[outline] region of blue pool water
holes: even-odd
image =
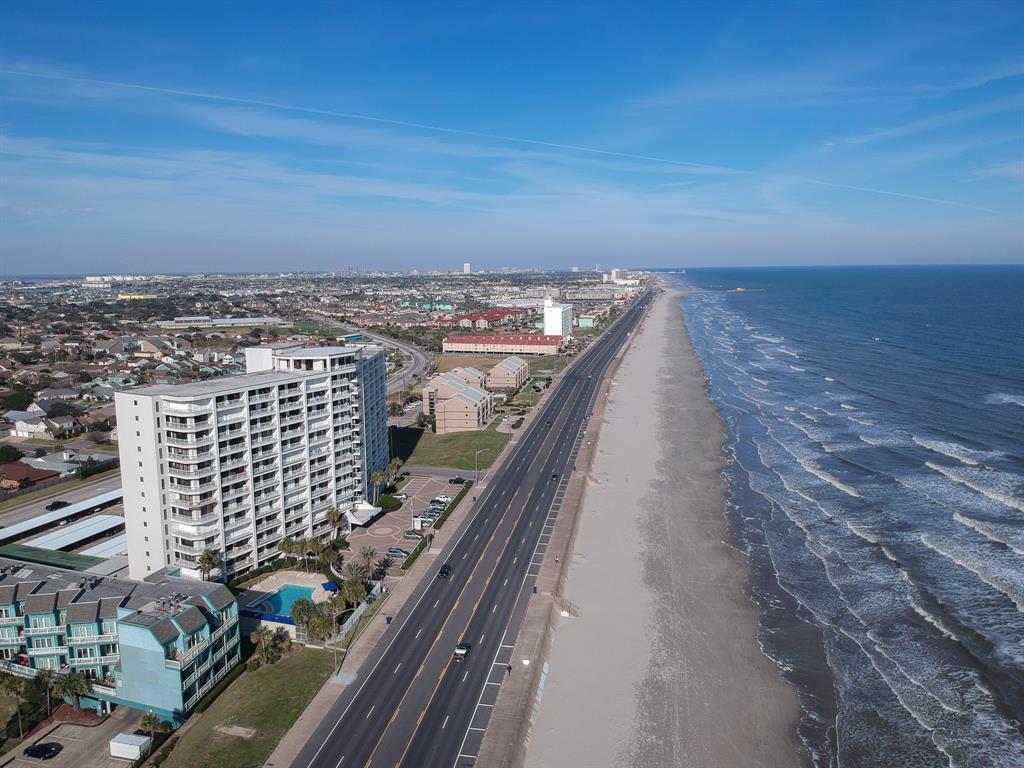
[[[265,613],[281,616],[290,616],[293,604],[300,599],[307,599],[311,600],[314,590],[313,588],[294,585],[285,585],[260,605],[260,609]]]

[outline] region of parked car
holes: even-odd
[[[65,501],[61,500],[56,500],[46,505],[45,509],[48,511],[53,511],[61,509],[70,506],[70,502]]]
[[[409,556],[410,552],[404,549],[397,547],[392,547],[387,550],[387,556],[393,558],[399,559],[403,559]]]
[[[403,492],[391,494],[392,497],[398,500],[403,501],[408,500],[408,494]]]
[[[29,758],[39,760],[47,760],[51,759],[60,753],[63,748],[61,744],[56,742],[47,742],[45,743],[35,744],[28,747],[23,750],[23,756]]]
[[[454,485],[460,485],[465,484],[466,480],[464,478],[456,476],[457,477],[450,478],[448,482]]]
[[[440,502],[444,504],[448,504],[452,501],[452,497],[447,495],[442,495],[437,496],[431,500],[431,503]]]
[[[408,530],[403,533],[403,538],[406,539],[418,540],[424,538],[423,534],[422,534],[415,530]]]

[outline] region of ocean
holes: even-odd
[[[1024,758],[1024,267],[931,267],[695,269],[665,277],[688,291],[683,314],[712,396],[726,425],[731,518],[737,539],[752,564],[752,594],[762,610],[759,641],[798,692],[803,713],[798,731],[816,767],[1023,766]]]

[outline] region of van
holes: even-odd
[[[457,645],[453,655],[454,661],[459,662],[465,661],[469,654],[471,646],[467,643],[463,642]]]

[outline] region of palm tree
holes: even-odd
[[[369,481],[373,487],[373,499],[376,500],[381,485],[385,483],[386,479],[384,472],[378,471],[370,474]]]
[[[84,676],[77,672],[71,671],[59,677],[54,687],[55,693],[60,697],[64,699],[71,699],[73,704],[76,709],[80,708],[80,696],[87,694],[90,690],[90,685],[88,681]]]
[[[359,555],[363,558],[368,568],[377,555],[377,552],[375,548],[368,546],[361,548]]]
[[[12,675],[5,674],[0,677],[0,691],[15,698],[16,702],[16,710],[19,729],[19,738],[23,738],[21,706],[22,698],[24,691],[24,680]]]
[[[336,625],[333,617],[320,614],[313,618],[307,626],[307,637],[314,642],[319,643],[323,643],[333,636]]]
[[[298,551],[297,546],[298,542],[291,536],[286,536],[280,540],[278,544],[278,549],[281,554],[287,557],[294,555]]]
[[[342,583],[340,592],[343,598],[349,605],[356,606],[363,601],[366,596],[366,590],[362,582],[356,579],[349,578]]]
[[[250,638],[256,645],[257,651],[259,655],[264,663],[269,663],[273,655],[274,632],[266,626],[262,624],[251,633]]]
[[[56,681],[56,673],[50,669],[40,669],[36,674],[34,680],[36,684],[44,690],[46,699],[46,706],[47,718],[51,713],[51,693]]]
[[[201,573],[204,581],[208,578],[210,572],[218,566],[220,557],[217,552],[210,548],[203,550],[197,559],[196,566]]]
[[[368,578],[370,568],[366,563],[359,561],[350,561],[343,566],[343,571],[346,577],[362,582]]]
[[[385,556],[377,561],[377,568],[385,573],[394,566],[394,561],[391,557]]]
[[[337,532],[344,519],[341,513],[333,506],[327,509],[325,516],[325,518],[331,529],[331,540],[333,541],[337,536]]]
[[[301,598],[292,603],[291,614],[291,618],[295,625],[300,626],[306,626],[317,613],[317,607],[312,601],[306,598]]]

